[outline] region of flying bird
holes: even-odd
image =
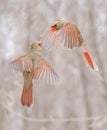
[[[44,44],[43,46],[47,49],[49,50],[53,50],[57,47],[65,48],[69,48],[71,49],[75,47],[79,47],[80,48],[84,59],[87,66],[92,69],[98,71],[98,67],[97,65],[90,54],[87,47],[82,35],[77,26],[71,21],[62,22],[61,20],[57,20],[55,21],[51,24],[51,25],[46,31],[42,33],[41,38]]]
[[[24,82],[22,94],[20,100],[22,105],[30,107],[33,103],[33,80],[39,80],[43,79],[47,81],[49,83],[53,84],[57,82],[58,82],[58,77],[56,73],[49,63],[44,59],[43,60],[42,53],[42,42],[40,41],[36,41],[36,42],[31,44],[31,47],[29,51],[26,55],[22,56],[21,56],[10,63],[10,64],[14,69],[23,73]]]

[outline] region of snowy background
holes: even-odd
[[[107,58],[106,54],[107,48],[107,0],[40,0],[0,0],[0,129],[3,130],[107,130],[107,63]],[[38,85],[35,81],[34,93],[35,97],[34,105],[30,108],[22,107],[19,101],[22,89],[23,83],[23,78],[20,72],[11,71],[8,64],[12,60],[19,56],[24,54],[28,51],[30,43],[37,40],[40,40],[40,35],[50,24],[54,20],[59,19],[66,20],[73,20],[79,28],[86,42],[88,47],[91,54],[94,58],[99,67],[99,72],[95,72],[90,70],[86,67],[81,54],[80,50],[77,48],[68,51],[64,50],[55,50],[54,53],[50,53],[46,50],[44,50],[44,56],[54,68],[60,76],[60,82],[59,86],[53,86],[45,83],[39,82]]]

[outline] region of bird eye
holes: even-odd
[[[54,27],[57,27],[57,24],[55,24]]]
[[[50,27],[54,28],[57,28],[57,24],[55,24]]]
[[[42,42],[38,44],[38,45],[42,47]]]

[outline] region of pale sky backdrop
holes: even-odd
[[[106,55],[107,49],[107,0],[0,0],[0,69],[0,130],[107,130],[107,53]],[[20,103],[20,97],[23,85],[23,78],[21,72],[12,71],[9,67],[9,62],[19,56],[26,54],[29,49],[30,43],[37,40],[40,40],[40,35],[55,19],[68,20],[72,20],[79,28],[86,42],[88,47],[91,54],[94,58],[99,67],[99,72],[95,72],[91,70],[86,67],[82,56],[79,48],[75,48],[71,50],[61,50],[57,49],[52,53],[47,50],[43,50],[43,55],[45,59],[47,59],[59,75],[60,81],[59,85],[57,86],[47,84],[44,82],[34,83],[34,105],[30,108],[22,107]]]

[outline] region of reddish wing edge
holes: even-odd
[[[46,82],[53,84],[57,82],[58,82],[58,76],[54,70],[49,64],[46,60],[42,59],[34,69],[31,73],[29,77],[29,78],[38,80],[42,80],[42,79],[46,80]]]
[[[27,71],[31,71],[32,70],[32,66],[30,62],[23,58],[25,57],[22,56],[18,58],[10,63],[10,66],[14,69],[18,71],[22,71],[20,72]]]
[[[60,30],[61,31],[57,34],[60,40],[59,40],[62,45],[63,43],[62,47],[71,48],[78,46],[82,46],[81,45],[83,41],[83,40],[82,36],[79,30],[75,24],[71,21],[67,21]]]
[[[52,29],[50,28],[41,35],[41,38],[44,43],[44,47],[49,50],[51,50],[51,51],[57,47],[66,48],[72,48],[77,46],[81,46],[82,42],[83,42],[83,38],[77,26],[71,21],[66,21],[68,22],[65,22],[63,26],[58,30],[54,31],[56,30],[52,31]]]

